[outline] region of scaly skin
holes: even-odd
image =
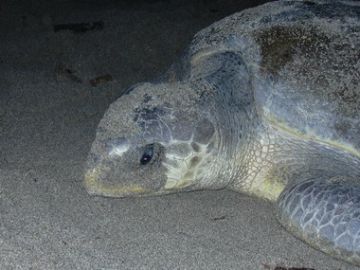
[[[335,177],[322,180],[318,178],[313,179],[288,187],[280,196],[278,202],[278,214],[280,222],[291,232],[314,247],[336,257],[358,265],[360,261],[360,186],[355,186],[344,177]]]

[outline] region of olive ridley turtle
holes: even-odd
[[[90,194],[115,197],[159,195],[182,191],[226,188],[266,199],[274,203],[280,223],[297,237],[326,253],[360,266],[360,8],[360,3],[353,1],[316,1],[277,1],[240,12],[216,22],[195,35],[188,49],[179,62],[175,64],[157,81],[135,85],[109,107],[99,125],[88,159],[85,176],[85,187]]]

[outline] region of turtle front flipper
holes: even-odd
[[[337,177],[327,180],[311,179],[288,187],[282,192],[278,200],[278,216],[281,223],[285,228],[312,246],[335,257],[345,260],[356,265],[360,265],[360,187],[353,182],[341,177]]]

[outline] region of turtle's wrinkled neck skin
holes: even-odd
[[[316,175],[326,178],[331,178],[337,175],[341,175],[349,179],[356,179],[360,178],[360,157],[343,147],[332,145],[330,141],[325,141],[320,138],[309,138],[303,135],[279,125],[261,122],[256,128],[244,153],[242,148],[237,150],[244,155],[239,167],[239,172],[242,176],[236,179],[227,187],[237,191],[252,195],[275,202],[281,193],[287,185],[293,185],[311,179]]]

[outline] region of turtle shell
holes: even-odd
[[[229,50],[239,52],[251,73],[252,79],[252,91],[257,110],[260,115],[266,122],[290,132],[295,135],[310,139],[318,140],[347,149],[360,157],[360,3],[348,1],[280,1],[271,3],[230,16],[208,27],[196,35],[190,48],[190,54],[194,58],[202,54],[206,54]]]

